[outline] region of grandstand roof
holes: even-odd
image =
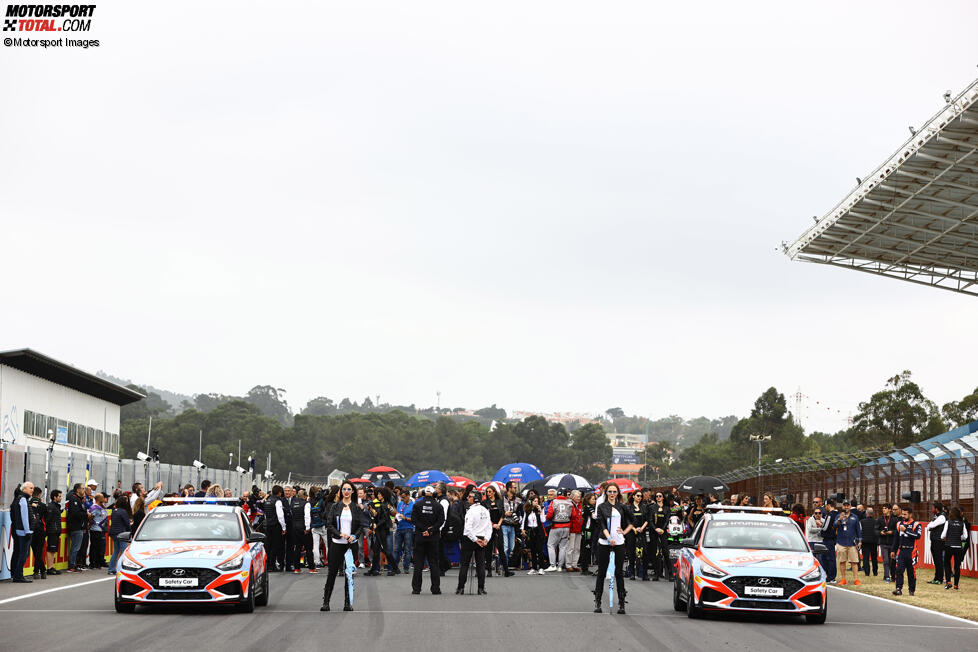
[[[837,266],[978,296],[978,84],[977,80],[955,98],[946,95],[947,104],[873,172],[860,179],[856,188],[810,228],[789,247],[785,242],[785,252],[791,259]]]
[[[972,457],[976,457],[975,453],[978,448],[978,420],[899,450],[890,452],[887,456],[880,458],[877,463],[924,461],[932,459]]]

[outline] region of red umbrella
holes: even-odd
[[[456,487],[460,489],[464,489],[468,485],[476,486],[475,482],[469,478],[462,476],[450,476],[452,481],[449,485]]]
[[[358,484],[359,485],[366,485],[373,486],[373,483],[369,479],[363,478],[354,478],[347,480],[351,483],[356,487],[359,488]]]
[[[374,473],[388,473],[395,472],[399,473],[398,469],[388,466],[376,466],[365,471],[365,474]]]
[[[623,493],[628,493],[641,490],[640,484],[630,479],[622,478],[610,479],[609,482],[613,482],[617,484],[622,492]]]
[[[480,492],[484,493],[489,486],[493,486],[497,490],[498,495],[503,496],[505,493],[505,486],[501,482],[495,481],[489,481],[482,484],[477,487]]]

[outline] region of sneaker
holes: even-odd
[[[360,569],[364,569],[365,568],[365,564],[361,562],[358,566]]]
[[[317,568],[313,568],[308,571],[311,573],[318,573],[318,572]]]
[[[952,588],[952,584],[949,583],[944,586],[945,590],[949,590]]]
[[[837,584],[837,580],[830,580],[826,583],[831,584]]]
[[[845,585],[847,584],[847,580],[845,579],[843,579],[837,583],[840,585]]]
[[[912,597],[916,594],[915,593],[914,591],[909,591],[909,596]]]
[[[527,574],[528,576],[537,574],[537,571],[533,569],[532,569],[527,572]]]
[[[954,585],[953,588],[955,590],[959,590],[959,586],[958,585]]]
[[[551,566],[545,569],[544,572],[553,572],[559,570],[557,566],[551,565]]]
[[[301,569],[297,568],[293,570],[294,575],[295,574],[299,574],[301,573]]]
[[[861,585],[861,581],[859,579],[855,579],[857,580],[854,580],[853,584],[857,586]]]
[[[896,596],[900,596],[902,595],[902,591],[899,589],[895,589],[897,590],[892,591],[892,595]]]

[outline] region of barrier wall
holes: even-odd
[[[0,535],[3,544],[0,548],[0,580],[6,580],[11,578],[9,564],[13,554],[13,534],[10,530],[10,514],[6,511],[0,511]],[[62,526],[62,532],[59,539],[59,546],[55,556],[55,568],[62,571],[67,569],[70,543],[67,533],[66,515],[63,511],[61,516]],[[25,575],[34,573],[34,552],[30,552],[25,567]],[[105,562],[108,563],[113,551],[113,545],[110,537],[106,536]]]

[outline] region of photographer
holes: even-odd
[[[893,544],[896,531],[896,524],[899,518],[894,515],[889,505],[884,505],[882,508],[883,515],[878,519],[876,528],[878,535],[878,541],[883,564],[884,576],[884,582],[891,582],[893,578],[891,559],[890,553],[894,550]]]
[[[460,539],[461,549],[461,554],[457,589],[456,594],[463,594],[472,557],[474,554],[476,562],[476,569],[479,595],[486,595],[485,585],[486,571],[486,548],[493,534],[493,525],[489,510],[481,503],[482,497],[478,489],[468,493],[463,532]]]

